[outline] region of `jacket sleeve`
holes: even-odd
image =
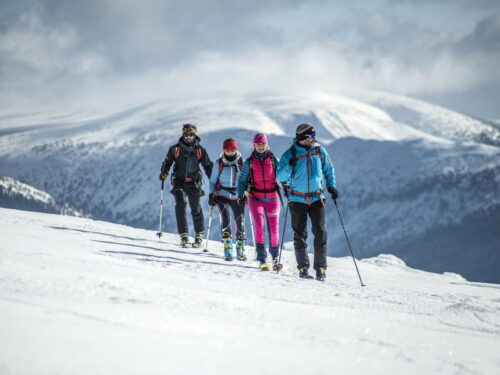
[[[246,190],[247,190],[248,184],[250,178],[250,174],[249,159],[248,159],[243,163],[243,167],[238,176],[238,196],[239,196],[243,195]]]
[[[212,173],[210,177],[209,184],[209,193],[213,193],[215,191],[215,187],[219,178],[219,168],[214,169],[216,170],[212,169]],[[217,159],[215,163],[215,165],[218,165],[220,161],[219,160],[221,159]]]
[[[210,158],[206,149],[202,147],[202,154],[201,163],[203,167],[208,178],[210,179],[211,177],[213,167],[213,163]]]
[[[281,182],[289,183],[291,176],[292,169],[289,163],[291,155],[290,149],[286,150],[288,151],[285,151],[279,160],[277,178],[278,181]]]
[[[168,173],[172,165],[175,160],[174,156],[174,152],[175,146],[171,146],[168,151],[164,161],[163,161],[161,169],[161,173]]]
[[[321,147],[320,151],[322,155],[322,169],[323,173],[326,183],[327,188],[330,187],[335,187],[336,185],[336,180],[335,176],[334,167],[330,157],[328,153],[324,147]]]

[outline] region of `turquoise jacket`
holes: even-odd
[[[305,147],[299,145],[294,138],[294,143],[280,158],[277,176],[279,182],[288,184],[290,191],[288,201],[304,203],[312,203],[324,198],[323,187],[336,187],[336,182],[333,164],[325,148],[317,143],[314,143],[307,151]],[[289,164],[292,157],[292,147],[296,150],[296,165],[294,168]]]

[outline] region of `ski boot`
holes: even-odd
[[[313,276],[309,275],[308,270],[308,269],[304,267],[299,269],[299,277],[303,279],[313,279]]]
[[[181,235],[180,233],[181,241],[180,246],[185,248],[190,247],[191,247],[191,244],[189,242],[189,238],[187,233],[182,233]]]
[[[239,236],[236,243],[236,247],[237,259],[242,261],[246,261],[247,259],[244,248],[244,238],[243,236]]]
[[[232,238],[231,238],[229,233],[228,232],[224,232],[222,237],[224,246],[224,257],[226,261],[233,261],[233,251]]]
[[[270,271],[271,267],[269,264],[264,261],[260,263],[260,270],[263,271]]]
[[[203,232],[198,232],[195,237],[195,240],[193,244],[192,245],[193,248],[198,248],[202,246],[202,245],[204,234]]]
[[[273,265],[273,270],[276,271],[281,270],[283,269],[283,265],[280,263],[279,262],[278,257],[273,257],[272,261]]]
[[[325,269],[323,268],[318,268],[318,270],[316,272],[316,280],[321,281],[325,281],[326,276]]]

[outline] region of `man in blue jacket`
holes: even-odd
[[[296,137],[292,146],[281,156],[278,169],[278,179],[284,186],[288,201],[294,235],[294,248],[300,277],[308,279],[314,278],[307,273],[310,266],[307,250],[307,216],[309,215],[312,225],[312,231],[314,235],[314,267],[317,280],[324,281],[326,276],[325,271],[327,267],[327,233],[325,229],[324,187],[322,182],[325,181],[327,191],[331,194],[332,199],[337,199],[338,193],[335,187],[335,177],[333,164],[325,148],[316,143],[316,135],[314,127],[309,124],[300,124],[296,130]]]

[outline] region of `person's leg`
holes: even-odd
[[[314,269],[317,270],[320,268],[327,269],[327,233],[325,229],[325,208],[320,200],[313,203],[310,207],[309,212],[309,216],[311,219],[312,227],[312,231],[314,235]]]
[[[269,243],[271,256],[274,258],[278,256],[279,248],[279,223],[280,207],[280,203],[279,199],[272,200],[274,201],[263,202],[263,204],[267,221],[270,239]]]
[[[240,241],[244,241],[245,237],[245,226],[244,213],[245,215],[244,206],[240,204],[239,204],[237,200],[230,200],[231,204],[232,214],[233,212],[233,218],[235,222],[237,240]]]
[[[254,224],[255,246],[257,254],[257,260],[261,262],[261,263],[265,263],[266,259],[265,243],[264,230],[265,221],[264,214],[264,208],[261,201],[254,198],[249,198],[248,201],[249,210],[253,220]]]
[[[227,203],[227,199],[223,197],[218,197],[217,199],[217,203],[219,210],[221,219],[220,223],[221,233],[222,235],[224,232],[228,233],[229,237],[231,237],[230,211],[230,207]]]
[[[181,234],[188,233],[188,226],[186,216],[186,204],[187,204],[185,191],[184,191],[181,183],[174,183],[174,189],[170,192],[174,195],[175,201],[175,210],[177,226],[178,233]]]
[[[308,205],[304,203],[296,202],[290,202],[289,207],[291,218],[292,228],[294,232],[294,246],[298,269],[304,268],[308,269],[310,265],[308,256],[307,251],[307,217]]]
[[[186,183],[187,187],[186,192],[188,199],[191,211],[192,218],[193,220],[193,224],[196,234],[204,232],[204,217],[200,202],[200,189],[196,187],[195,183]]]

